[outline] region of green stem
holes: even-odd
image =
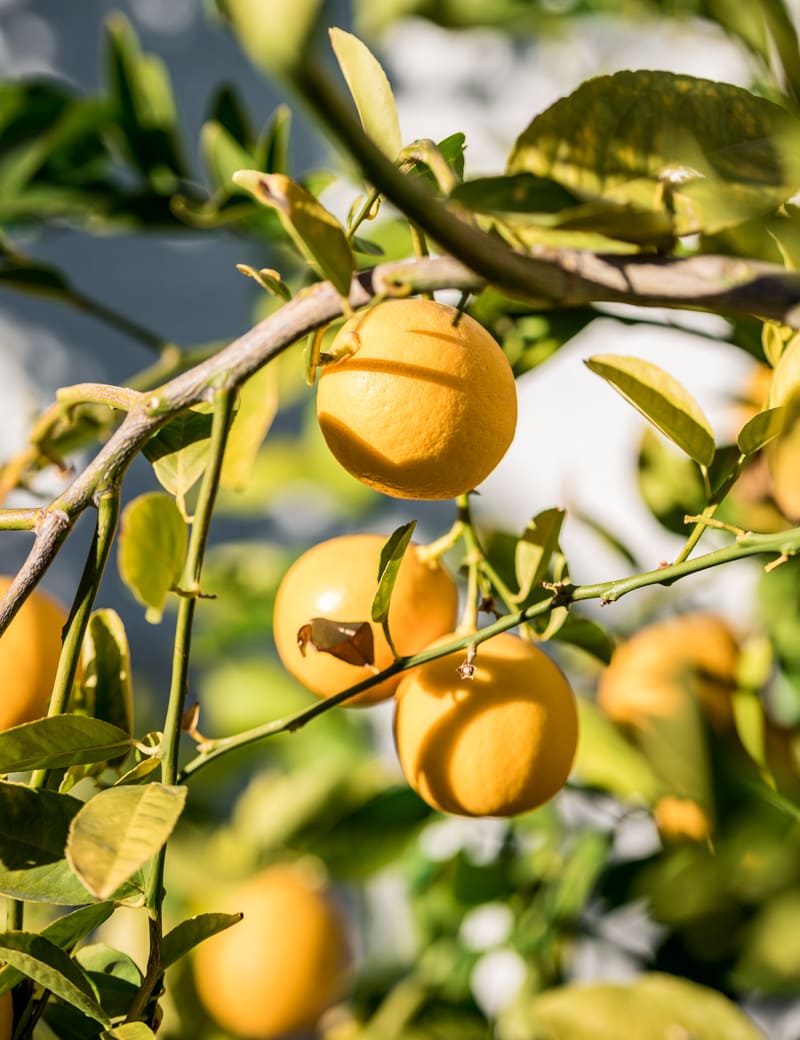
[[[374,188],[369,191],[364,202],[352,223],[346,234],[348,241],[352,243],[358,229],[361,225],[369,216],[375,204],[380,197],[380,193]]]
[[[722,483],[714,494],[709,496],[709,501],[701,515],[702,519],[696,523],[680,552],[675,559],[674,563],[681,563],[688,558],[709,525],[704,521],[712,519],[728,493],[735,483],[748,456],[742,454],[736,461]],[[704,482],[708,483],[708,472],[704,466],[703,471]]]
[[[773,554],[779,559],[800,553],[800,527],[773,534],[746,534],[731,545],[689,560],[622,579],[582,586],[563,585],[555,587],[553,595],[522,610],[506,615],[475,632],[412,656],[397,659],[387,668],[334,695],[319,701],[298,713],[229,737],[203,742],[197,755],[184,766],[179,779],[185,781],[221,755],[274,735],[296,731],[318,716],[392,676],[430,661],[483,642],[492,637],[549,612],[555,606],[564,606],[576,602],[596,599],[603,603],[612,603],[634,590],[655,585],[669,585],[683,577],[755,555]]]
[[[235,391],[231,389],[217,390],[210,437],[209,459],[201,481],[180,588],[189,593],[179,598],[174,645],[171,679],[161,752],[161,782],[173,786],[178,782],[180,741],[188,687],[188,675],[192,630],[205,552],[224,456],[224,451],[235,402]],[[162,917],[166,847],[162,847],[157,854],[147,881],[145,896],[150,916],[150,948],[146,976],[128,1013],[128,1022],[140,1018],[164,976],[161,945],[163,936]]]
[[[83,641],[103,573],[109,557],[117,527],[119,512],[119,491],[114,487],[97,496],[97,520],[95,530],[70,614],[65,627],[63,643],[48,709],[48,716],[63,714],[66,710],[77,671]],[[38,770],[32,774],[30,786],[35,790],[46,786],[48,770]]]
[[[0,530],[10,530],[29,531],[35,529],[40,514],[38,509],[28,509],[21,508],[17,509],[4,509],[0,510]]]

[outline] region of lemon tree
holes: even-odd
[[[569,6],[477,0],[469,5],[355,3],[347,30],[316,0],[220,0],[204,30],[235,73],[248,61],[282,98],[263,126],[248,89],[208,82],[199,140],[191,141],[169,55],[144,50],[132,21],[117,13],[105,20],[102,88],[21,75],[0,81],[0,285],[114,330],[153,355],[119,382],[62,386],[0,463],[1,544],[30,540],[0,584],[0,893],[7,909],[0,939],[0,1038],[56,1037],[60,1040],[314,1036],[318,1038],[591,1036],[602,1020],[623,1040],[677,1028],[756,1037],[760,1020],[800,996],[800,757],[800,587],[796,459],[800,299],[798,233],[800,51],[795,20],[782,0],[681,6],[734,47],[745,70],[737,83],[647,68],[596,75],[529,111],[521,88],[491,128],[498,141],[516,112],[504,162],[476,174],[474,138],[454,126],[438,141],[401,122],[392,83],[428,81],[378,57],[386,27],[438,25],[453,49],[480,25],[508,57],[603,17],[666,32],[685,28],[665,5],[595,2]],[[133,249],[115,307],[91,293],[91,271],[59,261],[52,226],[102,254],[119,231],[138,234],[145,253],[168,238],[178,280],[194,242],[237,243],[238,275],[213,252],[222,295],[229,275],[252,292],[228,339],[201,343],[175,285],[157,286],[176,313],[173,330],[154,330],[126,292],[136,283]],[[556,448],[590,456],[616,405],[640,425],[631,458],[617,460],[650,516],[625,503],[619,525],[583,510],[564,476],[562,501],[549,501],[539,477]],[[668,311],[670,325],[706,338],[757,374],[734,402],[686,385],[670,355],[641,357]],[[565,347],[584,353],[544,435],[531,436],[518,389]],[[331,170],[303,168],[291,111],[302,108],[344,161]],[[494,480],[519,449],[515,492],[532,505],[519,522]],[[60,553],[74,592],[63,608],[41,592]],[[585,965],[622,966],[633,982],[572,985]],[[472,69],[467,98],[490,93],[475,51],[468,62],[441,62],[456,78]],[[608,418],[590,423],[577,391],[592,383],[608,394]],[[673,539],[664,560],[642,549],[645,520]],[[715,598],[713,575],[748,576],[746,591]],[[596,581],[578,543],[592,542]]]

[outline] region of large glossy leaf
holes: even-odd
[[[253,170],[240,170],[234,178],[234,182],[251,193],[261,203],[272,208],[277,212],[282,224],[302,254],[323,277],[329,279],[342,295],[348,295],[355,262],[352,249],[341,224],[312,194],[283,174],[263,174]]]
[[[589,80],[536,117],[515,143],[507,167],[508,174],[528,173],[553,179],[586,200],[600,198],[669,214],[675,233],[713,232],[773,210],[795,192],[798,182],[797,122],[780,107],[741,88],[694,77],[658,71],[626,71]]]
[[[114,910],[114,902],[106,901],[82,907],[64,915],[49,923],[39,933],[61,949],[69,951],[82,939],[98,928],[110,917]],[[8,964],[0,968],[0,994],[8,991],[19,983],[24,977],[19,971]]]
[[[202,913],[183,921],[164,936],[162,948],[162,962],[165,968],[175,962],[204,940],[236,924],[243,918],[241,913],[230,914],[224,913]]]
[[[183,809],[187,792],[186,787],[173,787],[154,782],[141,786],[116,787],[100,792],[84,805],[72,821],[67,841],[66,854],[69,864],[88,890],[100,899],[108,898],[158,851],[169,837]]]
[[[337,60],[357,108],[365,132],[393,162],[402,148],[402,139],[397,111],[391,86],[382,67],[366,45],[354,35],[337,28],[333,28],[328,31]]]
[[[763,1035],[738,1007],[718,992],[685,979],[658,973],[649,973],[629,983],[602,983],[562,986],[535,997],[525,1009],[516,1009],[519,1020],[515,1029],[501,1029],[502,1040],[515,1040],[524,1035],[530,1040],[658,1040],[680,1035],[700,1040],[764,1040]],[[521,1033],[520,1026],[527,1020],[527,1033]]]
[[[269,0],[268,4],[260,0],[226,0],[225,9],[240,44],[254,64],[268,72],[280,75],[289,75],[306,57],[305,53],[310,37],[319,17],[322,0]]]
[[[133,696],[132,692],[130,652],[123,621],[117,612],[108,607],[95,612],[91,615],[82,646],[82,673],[81,686],[90,700],[92,718],[104,721],[131,735],[133,731]]]
[[[94,1020],[107,1027],[111,1025],[110,1019],[97,1001],[96,992],[89,978],[65,952],[42,935],[24,932],[7,932],[0,935],[0,959],[15,968]]]
[[[714,436],[709,422],[698,403],[676,379],[653,363],[624,355],[597,355],[584,362],[591,370],[605,379],[659,430],[699,464],[709,466],[713,458],[715,447]]]
[[[157,478],[165,490],[181,501],[203,473],[207,462],[212,416],[210,412],[190,409],[174,419],[148,441],[143,450],[144,455],[151,461]]]
[[[78,715],[64,714],[40,719],[0,732],[0,774],[33,770],[63,768],[73,765],[107,761],[124,753],[130,748],[130,738],[127,732],[101,720]]]
[[[135,498],[123,509],[118,545],[118,565],[120,576],[138,601],[147,607],[145,618],[154,623],[160,621],[169,591],[176,586],[182,572],[188,540],[186,522],[172,498],[162,493],[150,492]]]

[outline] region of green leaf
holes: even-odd
[[[133,699],[131,677],[130,651],[123,621],[115,609],[105,608],[93,613],[90,617],[82,646],[82,670],[81,687],[88,699],[90,708],[89,714],[94,718],[108,723],[133,736]]]
[[[637,467],[637,484],[642,500],[657,520],[667,529],[684,537],[687,530],[684,517],[701,513],[707,503],[707,494],[700,469],[694,461],[677,451],[650,427],[646,426],[642,431]],[[643,569],[636,564],[637,571]]]
[[[93,902],[93,898],[74,876],[64,858],[69,825],[83,803],[69,796],[47,791],[35,791],[20,784],[0,782],[0,893],[13,898],[59,905],[79,905]]]
[[[766,751],[765,747],[766,727],[763,703],[757,691],[750,689],[737,689],[732,696],[732,705],[734,721],[737,734],[745,750],[755,763],[762,767],[766,767]]]
[[[69,303],[73,298],[73,289],[68,279],[57,268],[41,263],[5,256],[0,263],[0,283],[13,289]]]
[[[487,176],[466,181],[456,187],[450,195],[450,199],[471,210],[479,212],[555,214],[563,210],[577,205],[581,200],[575,194],[552,179],[523,172],[510,176]]]
[[[598,983],[561,986],[539,995],[518,1011],[520,1026],[527,1021],[527,1033],[500,1030],[504,1040],[526,1035],[529,1040],[659,1040],[672,1035],[683,1035],[696,1040],[764,1040],[763,1035],[738,1007],[718,992],[683,978],[657,973],[647,973],[630,983]]]
[[[171,421],[148,441],[142,452],[152,463],[155,474],[164,489],[181,501],[201,476],[207,464],[212,416],[210,412],[190,409]]]
[[[248,483],[257,455],[277,413],[279,405],[279,374],[277,366],[268,363],[247,380],[240,391],[237,411],[228,433],[219,486],[234,491],[244,488]]]
[[[99,1040],[154,1040],[156,1035],[144,1022],[131,1022],[118,1025],[109,1030],[104,1030],[100,1035]]]
[[[587,201],[601,199],[667,215],[675,235],[711,233],[773,211],[794,193],[798,181],[797,122],[784,109],[737,86],[662,71],[625,71],[589,80],[534,119],[514,145],[507,167],[507,174],[527,173],[552,179]]]
[[[110,1027],[111,1023],[107,1015],[97,1002],[94,988],[86,975],[65,952],[42,935],[24,932],[7,932],[0,935],[0,959],[20,971],[52,993],[105,1027]]]
[[[70,866],[89,891],[100,899],[108,898],[162,847],[171,833],[183,809],[187,793],[187,788],[168,786],[153,782],[143,786],[116,787],[102,791],[85,804],[72,820],[67,841],[66,856]]]
[[[239,169],[250,166],[254,160],[254,156],[235,140],[224,126],[213,120],[208,120],[201,129],[200,138],[200,150],[207,170],[214,185],[229,194],[237,190],[232,179],[234,173]]]
[[[116,906],[111,900],[83,907],[63,915],[44,927],[40,934],[63,950],[69,951],[81,940],[108,920]],[[24,977],[21,972],[9,965],[0,968],[0,995],[7,992],[19,983]]]
[[[229,84],[223,83],[216,89],[209,107],[209,120],[217,123],[225,129],[232,139],[248,152],[253,152],[256,142],[254,129],[249,115],[236,89]]]
[[[142,53],[135,31],[125,16],[115,12],[107,20],[109,82],[117,111],[117,119],[125,137],[130,158],[159,193],[170,194],[176,189],[178,180],[190,176],[177,141],[177,116],[170,78],[165,64],[156,56]]]
[[[781,406],[774,408],[770,408],[755,415],[743,426],[737,438],[737,444],[743,455],[751,455],[760,450],[783,431],[785,420],[785,406]]]
[[[698,403],[676,379],[656,365],[640,359],[618,355],[598,355],[584,361],[588,368],[608,382],[661,432],[699,464],[709,466],[713,458],[715,447],[714,436],[709,422]]]
[[[78,764],[103,762],[127,752],[131,745],[128,733],[102,720],[71,714],[63,714],[40,719],[0,732],[0,773],[23,772],[35,769],[56,769]]]
[[[388,620],[391,598],[403,558],[412,538],[417,521],[412,521],[397,528],[382,546],[379,561],[377,579],[378,584],[371,608],[371,621],[381,624],[388,636]]]
[[[526,603],[530,595],[546,577],[551,558],[558,546],[560,533],[565,516],[565,510],[557,508],[550,508],[540,513],[529,522],[516,544],[515,551],[515,571],[519,589],[518,598],[520,603]]]
[[[589,618],[576,616],[571,613],[553,635],[554,639],[578,647],[605,664],[610,663],[614,648],[614,644],[605,629]]]
[[[606,791],[623,799],[652,804],[663,791],[663,786],[653,771],[644,755],[627,740],[608,717],[591,701],[584,697],[577,697],[579,717],[579,738],[573,773],[574,781],[581,785]]]
[[[256,151],[256,167],[268,173],[278,173],[289,174],[289,151],[292,116],[291,111],[287,105],[278,105],[259,139]]]
[[[188,540],[186,522],[172,498],[159,492],[150,492],[135,498],[123,509],[118,545],[118,565],[120,576],[138,601],[147,607],[146,619],[154,623],[160,621],[168,592],[177,585],[183,568]]]
[[[283,226],[301,253],[322,276],[330,280],[341,295],[348,296],[355,263],[352,249],[341,224],[312,194],[283,174],[262,174],[253,170],[240,170],[233,178],[235,183],[252,194],[259,202],[276,210]]]
[[[268,4],[260,0],[225,0],[225,11],[240,44],[254,64],[267,72],[281,76],[289,76],[306,60],[311,60],[306,53],[311,35],[319,19],[322,0],[269,0]]]
[[[354,35],[337,28],[331,28],[329,32],[331,43],[345,80],[355,103],[365,132],[373,141],[391,160],[395,160],[402,146],[402,139],[398,115],[392,90],[383,68],[365,44]]]
[[[162,962],[165,968],[176,962],[197,945],[206,939],[238,923],[244,914],[204,913],[192,917],[180,923],[164,936],[162,948]]]

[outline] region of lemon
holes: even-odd
[[[479,323],[449,306],[425,299],[388,300],[357,314],[344,325],[333,342],[331,353],[344,355],[321,369],[317,397],[317,414],[322,433],[332,453],[345,469],[367,485],[393,497],[416,499],[450,499],[479,486],[498,464],[513,440],[517,418],[516,387],[510,365],[496,341]]]
[[[344,623],[369,622],[372,630],[375,669],[382,670],[394,660],[381,626],[370,621],[371,606],[377,588],[379,556],[386,539],[381,535],[365,533],[338,537],[315,545],[294,562],[280,583],[275,600],[273,626],[276,648],[284,666],[302,684],[319,696],[328,696],[369,677],[370,673],[365,666],[341,660],[329,653],[298,645],[298,631],[315,617]],[[451,576],[441,564],[424,562],[419,555],[419,547],[412,543],[403,557],[391,599],[388,628],[399,654],[412,655],[454,627],[458,605],[458,590]],[[344,703],[364,706],[388,698],[401,680],[398,674]]]
[[[397,691],[394,733],[399,762],[410,785],[435,809],[459,815],[508,817],[531,810],[551,799],[567,781],[576,750],[578,730],[576,705],[572,689],[560,669],[544,651],[506,632],[479,645],[472,678],[462,678],[458,666],[466,659],[463,650],[421,665],[406,676]]]

